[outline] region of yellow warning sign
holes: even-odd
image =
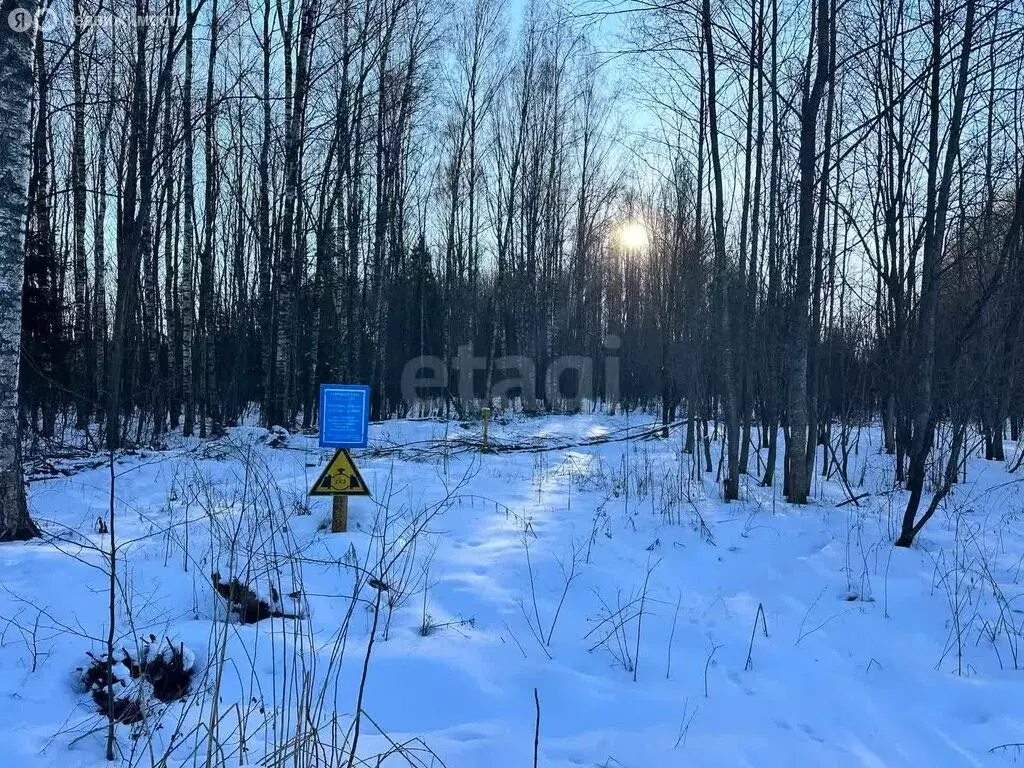
[[[309,492],[309,496],[358,495],[370,496],[370,492],[365,481],[359,472],[347,450],[339,449],[318,478]]]

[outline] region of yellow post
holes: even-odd
[[[348,519],[348,496],[344,495],[333,495],[332,520],[332,533],[346,532]]]
[[[483,420],[483,446],[486,451],[488,445],[488,433],[490,414],[491,416],[490,408],[484,407],[481,412]]]

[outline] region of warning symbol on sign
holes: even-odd
[[[310,496],[357,495],[369,496],[370,492],[365,481],[356,467],[348,451],[340,448],[335,454],[324,470],[315,482],[309,493]]]

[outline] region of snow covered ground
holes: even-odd
[[[132,649],[149,633],[191,649],[198,662],[191,695],[183,701],[151,704],[145,721],[117,728],[121,761],[137,765],[426,766],[508,768],[533,765],[539,702],[538,766],[917,766],[1012,765],[1024,753],[1024,602],[1024,492],[1002,464],[972,459],[967,474],[910,551],[891,547],[905,498],[892,490],[891,458],[878,453],[877,435],[864,430],[849,474],[863,498],[851,505],[838,482],[815,480],[813,504],[795,509],[748,477],[739,503],[723,504],[712,474],[696,471],[676,432],[668,439],[626,439],[647,429],[653,416],[515,418],[490,430],[497,444],[557,448],[486,453],[470,448],[481,426],[419,420],[372,426],[370,449],[356,456],[375,497],[351,501],[349,533],[329,534],[330,501],[304,495],[328,456],[311,436],[291,436],[283,447],[268,447],[266,430],[240,427],[214,443],[178,439],[169,450],[120,457],[114,466],[117,556],[115,647]],[[97,533],[110,505],[110,468],[99,466],[30,484],[30,507],[49,533],[47,540],[0,546],[0,737],[6,766],[89,766],[103,764],[105,723],[74,671],[104,652],[109,623],[108,535]],[[229,618],[210,580],[214,571],[248,583],[279,611],[302,616],[242,624]]]

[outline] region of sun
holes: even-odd
[[[617,237],[623,248],[629,251],[643,251],[648,248],[650,241],[650,234],[648,228],[644,222],[637,220],[632,220],[621,223],[618,228]]]

